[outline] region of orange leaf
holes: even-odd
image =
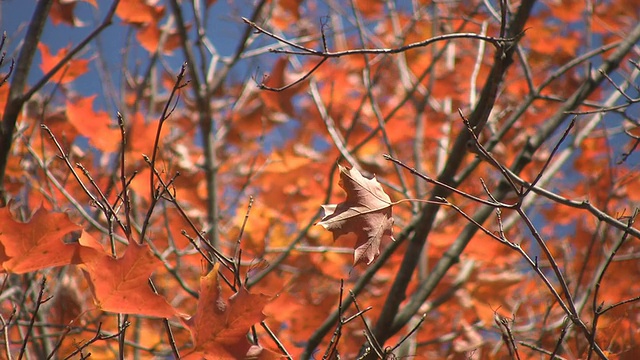
[[[268,117],[279,120],[279,116],[274,116],[278,113],[284,113],[290,117],[294,117],[295,113],[292,99],[295,94],[303,89],[306,83],[304,83],[279,92],[263,91],[259,93],[268,110],[267,115],[271,112],[277,113]],[[286,58],[280,58],[275,64],[270,74],[265,81],[265,85],[275,88],[283,87],[294,81],[288,78],[286,69],[290,61]]]
[[[392,229],[394,221],[392,216],[391,201],[376,179],[367,179],[356,169],[347,169],[339,164],[340,176],[340,185],[347,193],[346,200],[340,204],[322,205],[324,216],[317,224],[332,232],[335,238],[354,232],[357,237],[354,256],[354,265],[366,260],[368,266],[379,253],[379,247],[382,239],[393,239]]]
[[[95,246],[82,248],[80,252],[80,267],[87,272],[95,301],[101,310],[117,313],[134,314],[168,318],[177,313],[167,302],[164,298],[152,291],[148,283],[148,279],[155,270],[161,266],[160,261],[156,259],[146,246],[130,243],[121,258],[114,258],[101,251],[96,250]],[[81,243],[96,243],[89,234],[84,233]]]
[[[142,113],[139,112],[128,117],[125,121],[129,126],[127,132],[128,137],[127,141],[128,149],[131,153],[130,161],[141,159],[141,154],[151,154],[153,151],[158,124],[157,122],[146,122]],[[166,131],[160,134],[160,143],[162,144],[166,135]]]
[[[0,255],[3,267],[7,272],[21,274],[49,267],[66,265],[71,263],[77,248],[77,244],[64,244],[63,237],[68,233],[82,229],[79,226],[70,221],[67,214],[49,212],[43,208],[37,210],[29,222],[23,223],[14,220],[8,208],[0,208],[0,242],[4,248],[4,254]]]
[[[68,120],[77,130],[81,135],[89,138],[89,143],[99,150],[107,152],[111,152],[118,149],[120,142],[120,132],[112,127],[113,122],[106,112],[102,111],[94,111],[92,106],[95,95],[87,97],[82,98],[75,102],[67,101],[66,106],[66,112]]]
[[[293,23],[294,23],[300,19],[300,6],[303,0],[278,0],[272,14],[271,20],[271,24],[275,27],[279,29],[287,29]]]
[[[66,65],[57,71],[56,75],[52,79],[52,81],[62,84],[66,84],[71,82],[88,71],[88,66],[89,60],[83,59],[73,59],[68,61]],[[60,49],[56,54],[51,54],[47,45],[39,42],[38,47],[41,53],[42,61],[40,68],[45,74],[54,68],[68,53],[69,47]]]
[[[371,18],[382,15],[384,11],[384,1],[376,0],[367,0],[363,1],[359,1],[355,3],[357,8],[365,18]]]
[[[227,299],[223,294],[218,277],[219,263],[208,274],[200,279],[200,297],[197,305],[196,314],[185,322],[191,332],[195,345],[194,352],[189,354],[183,359],[191,359],[214,358],[219,360],[245,358],[251,347],[246,337],[251,326],[265,318],[262,311],[268,300],[267,296],[260,294],[250,294],[244,287]]]
[[[561,21],[566,24],[573,22],[579,21],[584,18],[584,13],[586,5],[583,1],[575,0],[566,0],[558,2],[552,2],[547,5],[552,9],[554,17],[558,18]]]
[[[150,1],[142,0],[129,0],[125,1],[120,1],[116,10],[116,15],[122,19],[124,23],[135,24],[141,24],[156,23],[164,16],[164,7],[153,5]]]
[[[149,23],[144,25],[141,29],[137,31],[136,38],[142,47],[150,53],[157,52],[161,36],[161,31],[158,27],[158,23]],[[176,29],[168,30],[167,37],[162,48],[162,53],[170,55],[177,48],[180,46],[180,37]],[[189,24],[186,28],[190,28]]]
[[[296,19],[300,19],[300,11],[299,9],[302,2],[301,0],[278,0],[277,5],[281,7],[286,11],[293,15]]]

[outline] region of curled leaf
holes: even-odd
[[[340,175],[339,185],[345,190],[347,196],[345,201],[338,204],[322,205],[324,216],[318,224],[333,233],[334,240],[343,235],[354,233],[357,238],[354,255],[354,265],[365,261],[368,266],[380,253],[379,249],[382,239],[394,240],[392,230],[394,221],[392,215],[392,203],[390,198],[384,191],[375,177],[371,179],[365,178],[356,168],[348,169],[339,165]]]

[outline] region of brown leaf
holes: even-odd
[[[75,7],[78,2],[82,1],[90,4],[97,9],[98,7],[96,0],[55,0],[52,5],[50,10],[49,17],[54,26],[56,26],[62,23],[72,26],[84,26],[83,22],[78,19],[74,14]]]
[[[366,178],[356,169],[348,169],[339,165],[340,175],[339,185],[346,191],[347,197],[345,201],[339,204],[323,205],[324,217],[317,223],[333,233],[334,240],[343,235],[354,233],[357,238],[354,256],[354,266],[365,259],[368,266],[380,252],[379,248],[382,238],[393,240],[392,230],[394,221],[392,215],[392,203],[390,198],[384,191],[375,177],[371,179]]]

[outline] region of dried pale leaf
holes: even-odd
[[[333,233],[334,239],[353,232],[357,238],[354,255],[354,265],[365,261],[368,266],[379,253],[380,242],[384,239],[393,240],[392,227],[393,229],[392,203],[390,198],[384,191],[375,177],[371,179],[365,178],[356,168],[348,169],[339,165],[340,175],[339,185],[344,189],[347,195],[346,200],[339,204],[322,205],[324,216],[318,224]]]

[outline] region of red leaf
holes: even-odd
[[[209,274],[201,278],[200,282],[201,286],[200,295],[195,315],[185,322],[191,332],[195,345],[194,351],[182,359],[192,358],[197,359],[208,358],[215,359],[237,359],[246,357],[251,347],[246,336],[252,325],[263,320],[266,316],[261,312],[268,301],[267,296],[260,294],[251,294],[244,288],[240,288],[238,292],[227,298],[223,294],[218,276],[219,264],[216,264]]]
[[[87,272],[95,301],[100,309],[116,313],[135,314],[168,318],[177,313],[166,301],[163,297],[153,292],[148,283],[148,279],[155,270],[162,266],[159,260],[153,256],[148,247],[133,243],[129,244],[122,258],[114,258],[101,251],[96,250],[96,241],[88,234],[84,232],[80,243],[88,246],[81,249],[80,254],[81,262],[79,266]]]
[[[67,245],[63,241],[63,237],[73,231],[82,230],[79,226],[70,221],[67,214],[49,212],[43,208],[38,209],[30,220],[25,223],[15,221],[7,207],[0,209],[0,242],[4,248],[4,253],[0,258],[3,262],[2,267],[9,272],[20,274],[38,270],[43,268],[66,265],[71,263],[77,248],[77,243]]]
[[[164,16],[164,6],[153,5],[150,1],[142,0],[128,0],[126,1],[120,1],[116,10],[116,15],[122,19],[126,23],[141,25],[141,24],[156,23]]]
[[[394,221],[392,215],[392,203],[389,197],[375,178],[367,179],[356,169],[348,169],[339,165],[340,175],[339,185],[347,192],[346,200],[340,204],[322,205],[324,212],[324,217],[317,223],[333,233],[334,240],[343,235],[354,233],[357,238],[354,256],[354,266],[365,259],[368,266],[379,253],[379,247],[382,239],[388,239],[393,240],[392,230]]]
[[[136,37],[142,47],[150,53],[153,53],[157,51],[159,46],[161,35],[161,31],[159,28],[157,23],[147,23],[140,28],[137,32]],[[173,51],[180,46],[180,36],[176,29],[170,29],[166,35],[166,38],[163,44],[162,53],[167,54],[172,54]],[[192,26],[187,25],[187,30]]]
[[[56,75],[52,79],[52,81],[62,84],[66,84],[71,82],[88,71],[88,66],[89,60],[83,59],[71,59],[67,64],[57,71]],[[40,68],[45,74],[55,67],[68,53],[69,47],[60,49],[57,54],[51,54],[47,45],[39,42],[38,47],[41,53],[42,61]]]
[[[273,120],[280,120],[278,114],[279,113],[283,113],[290,117],[295,117],[295,112],[292,100],[294,95],[303,89],[306,83],[303,83],[279,92],[265,91],[259,93],[269,111],[265,113]],[[265,85],[275,88],[283,87],[294,81],[287,75],[287,67],[289,63],[288,58],[280,58],[275,64],[270,74],[265,81]]]
[[[101,151],[110,152],[117,150],[120,144],[120,132],[111,126],[115,123],[105,111],[94,111],[92,106],[95,95],[87,97],[82,98],[75,102],[68,101],[66,104],[66,112],[68,120],[77,130],[82,135],[89,138],[90,144]]]

